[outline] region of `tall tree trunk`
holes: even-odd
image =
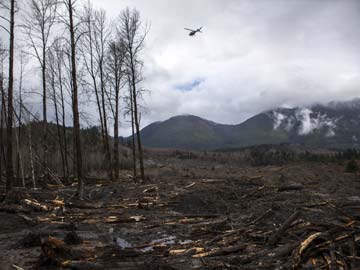
[[[114,127],[114,165],[115,179],[118,180],[119,178],[119,90],[120,86],[118,84],[118,75],[116,67],[115,69],[115,108]]]
[[[35,175],[34,166],[33,157],[32,142],[31,125],[31,121],[29,121],[28,126],[28,132],[29,150],[30,164],[31,174],[33,185],[34,190],[36,188]]]
[[[68,152],[66,136],[66,132],[65,113],[65,104],[63,88],[62,69],[62,62],[63,58],[59,55],[60,51],[57,51],[57,69],[58,79],[59,83],[61,108],[62,120],[62,125],[61,125],[63,141],[64,145],[64,163],[65,167],[64,176],[67,179],[69,176],[69,171]]]
[[[20,65],[21,63],[20,70],[19,89],[19,104],[20,102],[19,117],[18,121],[19,125],[18,127],[17,144],[18,149],[17,154],[17,159],[16,163],[17,171],[17,176],[19,179],[20,171],[21,169],[22,171],[22,177],[24,181],[23,170],[23,168],[21,164],[21,158],[20,145],[21,139],[22,119],[22,93],[23,73],[23,58],[21,55]]]
[[[2,177],[3,169],[2,165],[6,166],[6,159],[4,143],[4,122],[6,118],[6,105],[4,81],[3,79],[4,77],[2,70],[1,69],[0,80],[1,100],[0,122],[0,153],[2,158],[0,158],[0,182],[2,182]]]
[[[55,70],[52,69],[51,72],[51,82],[53,93],[53,98],[55,115],[57,131],[57,135],[59,144],[61,158],[62,164],[63,174],[64,178],[66,174],[66,169],[64,153],[64,149],[62,141],[61,130],[60,124],[59,121],[59,116],[57,100],[56,94],[55,79]]]
[[[106,164],[108,164],[108,173],[111,180],[113,180],[113,175],[112,164],[110,148],[109,136],[107,124],[106,104],[105,103],[105,86],[103,68],[103,64],[101,60],[100,67],[100,72],[101,88],[102,108],[103,120],[104,120],[103,124],[104,124],[105,147],[106,151],[106,160],[107,158]]]
[[[3,92],[4,94],[3,83],[3,74],[0,74],[0,89],[1,99],[0,118],[0,153],[3,158],[0,158],[0,182],[2,182],[2,178],[3,168],[2,164],[3,164],[3,160],[5,161],[4,143],[3,140],[3,120],[4,118],[3,113],[3,109],[5,105],[4,101]],[[5,163],[4,161],[4,165]]]
[[[116,102],[116,110],[115,114],[116,116],[114,120],[115,121],[114,124],[114,176],[117,181],[119,178],[119,130],[118,123],[119,119],[118,114],[118,102]]]
[[[141,178],[144,182],[145,178],[144,167],[143,156],[143,152],[141,140],[140,127],[138,116],[137,98],[136,83],[136,77],[134,65],[134,61],[132,53],[132,51],[130,51],[130,56],[131,72],[132,96],[133,94],[134,121],[136,129],[136,133],[138,149],[140,167],[140,169]]]
[[[104,86],[102,61],[99,65],[100,69],[100,85],[101,91],[100,95],[96,79],[96,75],[94,71],[95,67],[94,66],[94,52],[93,41],[92,18],[92,14],[90,10],[88,14],[87,29],[89,41],[90,66],[88,70],[92,79],[96,100],[99,116],[101,128],[101,137],[105,158],[105,164],[108,164],[108,176],[113,180],[113,175],[111,157],[108,131],[106,114]]]
[[[96,79],[94,75],[93,78],[94,89],[96,98],[96,99],[99,115],[101,127],[101,137],[104,148],[104,151],[106,151],[105,137],[104,126],[103,116],[102,112],[100,99],[96,83]]]
[[[99,115],[101,127],[101,132],[102,140],[104,147],[104,151],[106,151],[105,140],[104,128],[103,119],[99,94],[97,86],[96,77],[95,73],[94,72],[94,63],[93,46],[92,27],[91,22],[92,24],[92,21],[90,17],[87,22],[88,26],[89,43],[90,59],[90,76],[92,77],[94,90],[95,92],[96,99]]]
[[[76,62],[75,33],[73,19],[73,0],[68,0],[68,8],[70,24],[70,29],[69,27],[70,34],[71,56],[71,65],[72,69],[71,71],[72,75],[73,97],[73,114],[74,136],[74,152],[76,155],[75,161],[76,163],[76,172],[78,180],[78,195],[81,200],[83,198],[84,188],[83,176],[82,167],[82,157],[80,135],[80,124],[78,104],[78,92],[77,79]]]
[[[58,77],[60,92],[61,103],[62,115],[62,134],[64,146],[63,153],[64,151],[65,176],[64,174],[65,178],[68,178],[69,176],[68,154],[67,140],[66,137],[66,125],[65,121],[66,117],[65,112],[65,104],[63,91],[62,72],[62,68],[60,60],[58,58]]]
[[[135,180],[137,176],[137,172],[136,155],[136,150],[135,135],[134,118],[133,97],[131,83],[130,79],[129,78],[129,82],[130,100],[130,106],[131,118],[132,136],[132,149],[133,167],[133,176]]]
[[[22,163],[21,153],[20,150],[20,146],[18,133],[15,130],[15,139],[17,151],[17,156],[18,162],[17,160],[18,165],[17,170],[17,179],[22,179],[22,185],[25,189],[25,182],[23,170]],[[16,126],[15,119],[14,120],[14,126]]]
[[[47,112],[47,97],[46,76],[46,47],[43,43],[42,54],[43,54],[42,63],[42,79],[43,97],[43,101],[42,99],[43,105],[43,156],[43,164],[44,168],[43,173],[46,180],[48,177],[48,169],[47,171],[48,165],[48,137]]]
[[[22,98],[22,79],[23,75],[21,74],[21,78],[20,83],[21,84],[19,96],[20,107],[19,116],[19,133],[18,138],[19,142],[18,147],[19,147],[18,158],[18,168],[20,168],[20,171],[22,179],[23,187],[25,187],[25,183],[24,168],[24,163],[21,154],[20,144],[21,140],[22,121],[22,105],[23,107]],[[18,174],[19,176],[19,171]],[[20,69],[22,70],[22,68]],[[22,71],[20,72],[22,73]]]
[[[9,56],[9,76],[8,99],[7,128],[7,156],[6,173],[7,177],[6,182],[6,193],[12,189],[13,177],[13,159],[12,161],[13,153],[13,111],[13,81],[14,59],[14,28],[15,22],[14,24],[15,16],[15,0],[11,0],[10,9],[10,33]]]

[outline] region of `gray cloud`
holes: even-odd
[[[145,97],[148,112],[142,114],[142,126],[178,114],[193,114],[222,123],[238,123],[255,114],[279,106],[301,106],[316,102],[325,102],[333,100],[346,100],[359,96],[360,80],[360,55],[358,45],[360,41],[360,1],[356,0],[217,0],[176,1],[161,0],[93,0],[94,6],[104,8],[113,19],[126,6],[138,8],[144,20],[152,24],[148,35],[144,52],[145,68],[145,78],[144,87],[151,90],[151,94]],[[191,38],[183,28],[194,28],[204,26],[204,33]],[[201,78],[201,83],[189,91],[178,91],[176,87],[187,85]],[[127,123],[122,126],[128,131]]]
[[[153,1],[123,1],[124,5],[136,6],[142,13],[144,18],[151,21],[152,26],[147,43],[146,58],[147,85],[153,92],[148,102],[150,109],[144,120],[144,124],[156,120],[162,120],[172,115],[186,113],[191,113],[224,123],[237,123],[252,115],[277,106],[290,106],[305,105],[310,103],[349,99],[359,95],[360,77],[360,56],[358,46],[360,39],[359,27],[360,1],[341,1],[311,1],[307,0],[297,1],[285,0],[259,1],[183,1],[171,2],[159,0]],[[182,92],[173,91],[174,85],[185,84],[200,77],[205,80],[192,91]],[[187,37],[183,27],[196,27],[204,25],[204,34],[191,38]],[[105,6],[113,1],[101,1]]]

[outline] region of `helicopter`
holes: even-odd
[[[184,28],[185,30],[190,31],[189,36],[195,36],[197,32],[198,33],[203,33],[201,31],[203,27],[201,27],[195,30],[187,28]]]

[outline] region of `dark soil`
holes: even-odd
[[[113,182],[106,180],[87,180],[85,201],[74,200],[75,187],[55,187],[34,191],[28,190],[26,197],[48,207],[49,211],[35,211],[32,207],[23,205],[21,195],[18,201],[12,201],[13,211],[3,206],[0,212],[0,269],[16,269],[13,265],[26,269],[227,269],[359,269],[360,265],[360,180],[356,174],[344,173],[344,167],[335,164],[307,163],[299,162],[281,166],[251,167],[246,165],[222,164],[197,160],[189,161],[161,158],[154,158],[147,170],[149,178],[146,183],[136,184],[125,172],[120,180]]]

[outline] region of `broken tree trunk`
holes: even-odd
[[[300,214],[300,213],[301,212],[297,211],[291,215],[276,232],[269,237],[268,242],[269,245],[275,245],[284,233],[297,218]]]

